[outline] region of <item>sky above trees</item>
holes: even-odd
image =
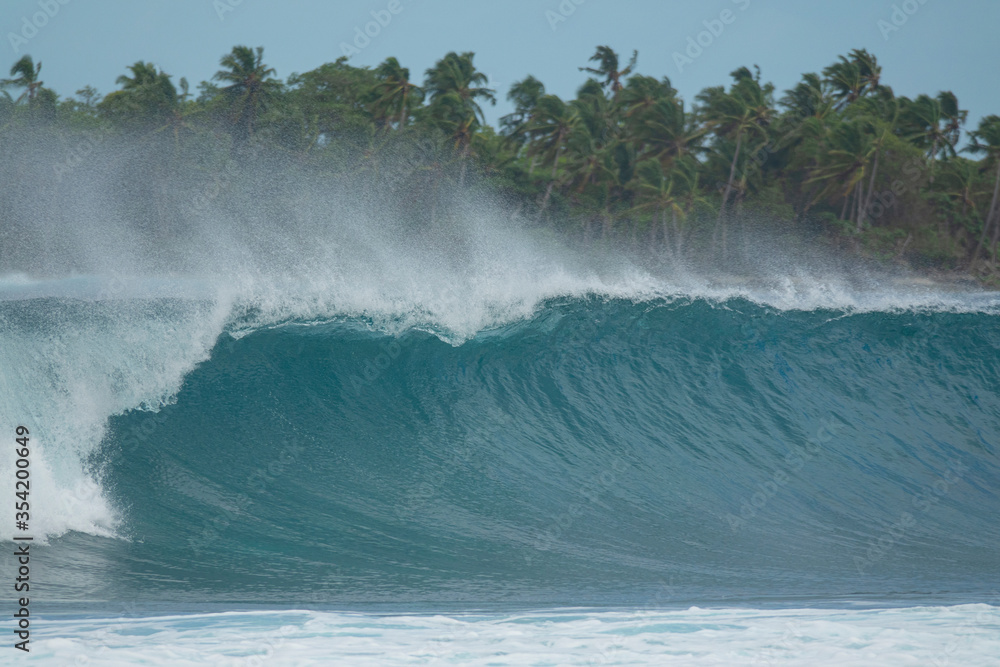
[[[804,2],[793,0],[717,0],[693,2],[570,0],[507,0],[503,2],[461,2],[457,0],[366,0],[351,3],[299,0],[278,3],[255,0],[104,0],[96,4],[73,0],[7,0],[0,5],[0,35],[8,58],[0,59],[4,72],[25,52],[45,63],[44,81],[64,98],[87,84],[106,94],[117,88],[115,79],[125,67],[139,60],[151,62],[177,79],[186,77],[193,87],[214,75],[219,56],[236,44],[265,44],[269,63],[282,79],[351,52],[351,65],[375,67],[391,55],[413,71],[422,73],[448,51],[475,51],[478,66],[498,93],[497,106],[485,105],[486,120],[492,124],[513,109],[506,96],[509,86],[529,73],[546,82],[548,91],[569,99],[588,76],[577,68],[586,64],[596,44],[607,44],[623,55],[639,50],[636,72],[668,77],[684,98],[691,99],[704,87],[725,84],[733,67],[760,65],[764,77],[782,91],[793,86],[803,72],[818,71],[852,48],[865,48],[877,55],[897,94],[912,96],[951,89],[969,111],[970,126],[1000,107],[1000,90],[982,80],[1000,63],[1000,43],[993,34],[1000,23],[1000,3],[978,0],[946,3],[941,0]]]

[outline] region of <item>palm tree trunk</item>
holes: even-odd
[[[562,138],[562,131],[560,131],[556,144],[551,176],[549,184],[547,186],[540,208],[540,212],[544,212],[546,210],[548,203],[557,175],[559,155],[559,150],[561,146]]]
[[[540,213],[544,213],[547,207],[554,184],[554,180],[550,180],[550,181],[546,188],[542,201],[540,205]]]
[[[839,220],[844,220],[848,210],[850,199],[850,194],[846,194],[845,197],[843,206],[839,216]]]
[[[992,269],[996,272],[998,257],[998,243],[1000,243],[1000,224],[994,224],[994,231],[991,243],[992,265]]]
[[[724,191],[715,228],[713,232],[713,246],[719,237],[721,231],[721,245],[722,259],[725,259],[727,251],[727,233],[725,221],[726,206],[733,188],[732,186],[735,179],[735,171],[741,149],[742,139],[742,127],[737,134],[737,142],[731,167],[725,190]]]
[[[859,233],[862,231],[863,212],[862,208],[863,204],[863,184],[860,178],[855,187],[856,219],[856,232]]]
[[[468,159],[470,148],[468,142],[463,142],[463,144],[460,156],[461,165],[460,170],[460,187],[464,187],[466,175]]]
[[[745,171],[743,176],[740,181],[740,188],[736,193],[734,197],[736,215],[738,222],[740,244],[744,249],[746,246],[746,220],[743,214],[743,204],[745,200],[745,196],[747,189],[747,182]]]
[[[879,154],[877,150],[876,152],[871,177],[869,181],[868,192],[864,207],[864,212],[867,217],[871,209],[871,206],[874,193],[874,187],[879,161]]]
[[[735,172],[741,148],[742,138],[742,127],[737,135],[737,142],[726,187],[724,191],[719,213],[719,221],[723,218],[729,197],[732,191],[732,187],[735,177]]]
[[[669,251],[671,248],[669,231],[667,225],[666,212],[666,208],[661,208],[659,212],[660,226],[662,230],[663,240],[663,244]],[[653,225],[654,229],[655,225]]]
[[[438,200],[438,195],[441,178],[440,167],[435,165],[435,168],[430,172],[433,183],[431,205],[431,226],[435,226]]]
[[[676,255],[679,259],[682,255],[683,249],[683,231],[680,226],[676,208],[672,208],[672,218],[675,232],[676,244]]]
[[[938,145],[939,141],[939,137],[935,136],[932,146],[929,158],[929,183],[932,184],[934,183],[934,169],[937,150]]]
[[[987,237],[988,231],[996,214],[996,210],[998,202],[998,197],[1000,197],[1000,160],[998,160],[996,181],[990,207],[984,221],[983,231],[979,242],[972,256],[970,266],[975,264]]]
[[[912,240],[912,233],[910,233],[905,240],[897,254],[896,258],[897,260],[902,258],[908,246]]]

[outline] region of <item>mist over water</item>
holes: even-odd
[[[724,260],[710,244],[714,221],[697,221],[683,253],[630,238],[585,239],[580,220],[544,224],[521,216],[519,207],[424,144],[346,145],[342,162],[315,164],[287,154],[234,154],[209,144],[197,155],[174,155],[171,141],[104,139],[68,168],[72,145],[24,137],[17,159],[0,165],[0,208],[5,215],[0,242],[0,422],[32,428],[35,539],[64,537],[64,563],[79,579],[60,583],[67,598],[110,591],[110,582],[76,563],[70,554],[96,553],[135,574],[134,593],[192,557],[190,539],[210,525],[220,571],[204,571],[191,591],[156,589],[164,597],[205,594],[225,571],[252,572],[266,556],[255,547],[278,521],[276,509],[237,500],[252,469],[232,468],[241,457],[270,462],[291,431],[311,444],[291,475],[275,475],[266,492],[300,508],[303,530],[329,531],[329,544],[282,555],[282,567],[337,558],[345,599],[394,599],[400,589],[449,600],[467,582],[471,596],[535,563],[539,588],[550,574],[549,599],[560,599],[559,573],[566,558],[595,580],[606,569],[630,573],[615,584],[632,591],[668,575],[658,558],[707,587],[699,557],[715,563],[723,590],[741,579],[739,551],[726,552],[726,512],[738,512],[782,457],[766,443],[796,443],[813,436],[822,418],[847,426],[835,449],[883,471],[899,454],[853,420],[867,402],[903,420],[905,387],[929,381],[918,412],[947,433],[887,430],[886,440],[912,438],[926,469],[906,470],[883,501],[932,483],[946,459],[931,453],[941,437],[967,456],[989,455],[975,471],[978,487],[960,506],[992,508],[996,453],[984,447],[996,433],[996,383],[972,361],[995,365],[998,295],[932,283],[849,259],[777,221],[736,220]],[[639,485],[608,493],[585,523],[620,540],[603,541],[590,532],[537,545],[580,489],[610,470]],[[867,504],[861,518],[844,519],[838,539],[823,537],[822,513],[803,515],[790,533],[842,551],[843,574],[886,520]],[[490,451],[483,430],[516,432],[494,456],[491,471],[508,480],[480,498],[482,480],[453,470],[461,442]],[[890,385],[848,341],[888,341],[884,357],[907,366]],[[678,500],[718,519],[704,534],[682,513],[662,527],[659,506]],[[438,489],[441,477],[457,488],[418,502],[407,529],[393,512],[425,482]],[[848,494],[832,502],[843,519],[864,483],[847,464],[835,472]],[[965,545],[974,556],[958,570],[973,577],[997,538],[991,534]],[[364,374],[395,340],[409,350],[375,381]],[[918,350],[951,357],[952,366],[939,383]],[[0,492],[12,495],[13,452],[3,452]],[[369,530],[382,531],[398,544],[364,554]],[[398,458],[385,461],[361,443],[398,442]],[[449,564],[435,545],[443,538],[471,559]],[[751,433],[756,455],[728,449],[739,432]],[[741,536],[746,552],[775,559],[776,550]],[[756,596],[776,570],[755,560]],[[786,561],[815,575],[816,551]],[[807,498],[818,477],[796,480],[793,497]],[[955,537],[937,520],[923,526],[930,538]],[[950,326],[968,327],[968,336],[935,341]],[[143,570],[153,552],[164,559],[156,578]],[[757,347],[765,351],[758,367],[740,360]],[[937,410],[935,389],[946,392],[956,403]],[[772,504],[794,514],[802,507],[785,499]],[[271,416],[248,431],[249,413]],[[652,526],[680,537],[642,536]],[[565,482],[542,486],[538,470]],[[979,510],[954,523],[972,529]],[[246,557],[236,564],[221,557],[227,549]],[[471,569],[477,554],[488,564],[481,574]],[[949,409],[974,415],[958,425]],[[509,498],[514,492],[533,502],[524,508]],[[398,571],[378,572],[379,561],[398,565]],[[868,442],[868,454],[851,452],[857,441]],[[791,574],[784,592],[802,582]],[[949,547],[934,558],[957,558]]]
[[[290,153],[234,152],[215,141],[181,149],[163,135],[132,139],[99,134],[83,146],[55,137],[24,136],[8,147],[19,158],[0,165],[0,205],[5,215],[0,247],[0,270],[10,285],[16,274],[47,280],[79,275],[105,281],[96,288],[102,298],[151,292],[195,297],[225,295],[239,308],[259,311],[262,320],[336,314],[425,314],[428,320],[468,336],[484,326],[529,314],[539,301],[555,295],[604,294],[623,297],[686,296],[716,298],[738,295],[781,308],[881,308],[920,306],[960,307],[961,302],[898,273],[880,270],[844,255],[787,221],[752,219],[731,220],[726,254],[720,255],[715,220],[691,220],[683,248],[635,237],[584,238],[584,220],[533,220],[522,215],[522,206],[481,182],[472,167],[467,176],[444,151],[425,140],[386,138],[346,141],[340,151],[318,163]]]

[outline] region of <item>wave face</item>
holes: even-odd
[[[261,314],[216,298],[170,299],[152,291],[116,301],[58,298],[33,292],[3,302],[5,368],[4,421],[26,414],[37,433],[36,529],[50,536],[35,571],[53,599],[303,604],[419,603],[604,604],[648,602],[954,598],[965,601],[988,593],[1000,564],[1000,458],[1000,329],[997,315],[967,297],[967,308],[783,309],[741,297],[551,297],[472,335],[449,335],[398,317],[396,328],[362,315],[286,318],[273,326],[260,326]]]

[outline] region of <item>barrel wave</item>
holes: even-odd
[[[30,578],[30,648],[38,664],[347,664],[837,664],[992,664],[1000,615],[1000,295],[962,274],[918,274],[829,237],[819,220],[783,220],[759,210],[673,220],[669,243],[652,227],[635,236],[617,228],[608,208],[570,217],[554,203],[544,221],[460,160],[402,132],[389,132],[371,161],[370,137],[348,140],[321,163],[265,150],[239,155],[210,143],[181,161],[172,138],[98,142],[86,167],[51,176],[67,157],[63,140],[25,135],[10,153],[24,157],[0,175],[5,215],[0,231],[0,445],[0,497],[30,504],[29,516],[0,520],[0,571]],[[14,486],[21,467],[13,434],[29,431],[30,495]]]
[[[103,530],[72,529],[50,540],[38,574],[62,600],[263,602],[271,605],[430,604],[682,604],[698,602],[765,604],[769,601],[979,599],[1000,564],[1000,459],[1000,331],[996,314],[980,307],[853,310],[830,308],[782,309],[740,297],[622,299],[591,295],[546,299],[531,314],[456,340],[424,326],[388,330],[358,316],[286,321],[266,328],[229,325],[161,404],[117,411],[85,463],[114,519]],[[211,318],[213,309],[152,300],[146,308],[171,309],[172,317]]]

